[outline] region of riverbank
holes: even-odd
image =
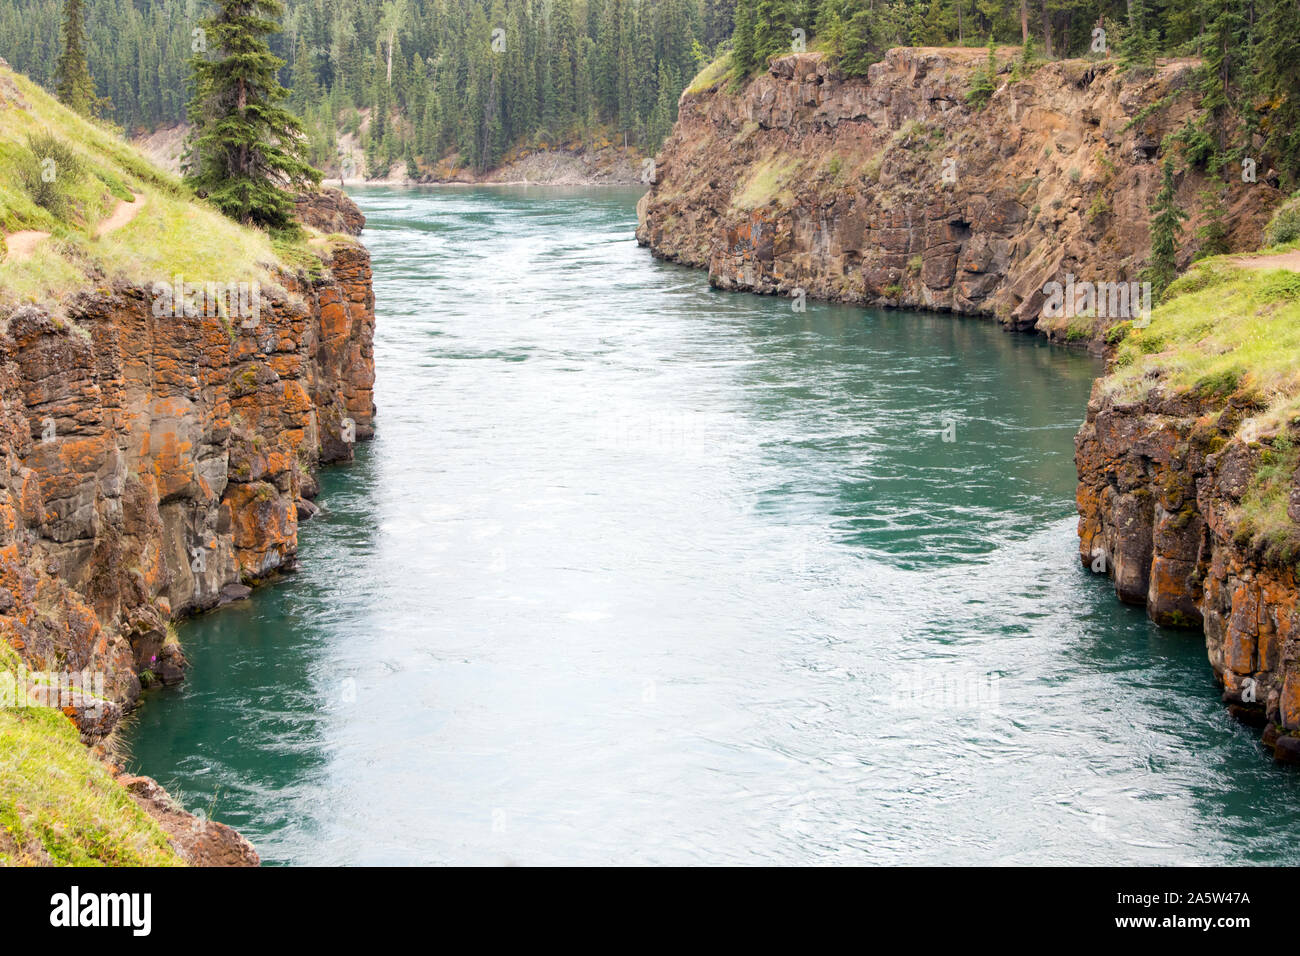
[[[1197,115],[1196,60],[1161,60],[1152,70],[1123,73],[1112,60],[1067,60],[1026,66],[1011,49],[998,50],[995,89],[985,105],[973,105],[966,95],[987,57],[979,49],[893,49],[862,79],[844,79],[820,53],[775,57],[768,70],[736,89],[722,61],[702,74],[682,98],[679,121],[656,161],[656,181],[639,206],[638,240],[660,258],[705,269],[718,288],[985,315],[1011,330],[1032,331],[1114,357],[1114,369],[1096,384],[1077,443],[1079,538],[1084,566],[1112,576],[1120,600],[1144,606],[1159,625],[1204,630],[1210,663],[1233,715],[1262,728],[1277,761],[1300,761],[1300,617],[1296,616],[1300,509],[1295,324],[1293,250],[1263,259],[1242,254],[1258,248],[1281,194],[1264,180],[1226,186],[1226,247],[1240,254],[1200,262],[1173,287],[1148,329],[1134,302],[1099,293],[1078,311],[1048,308],[1051,282],[1112,291],[1138,279],[1150,247],[1148,212],[1160,183],[1160,159],[1176,132]],[[1205,173],[1188,164],[1177,172],[1177,203],[1187,212],[1177,262],[1185,269],[1200,255],[1207,218]]]
[[[603,135],[513,148],[493,170],[475,171],[462,166],[458,155],[453,153],[433,165],[422,165],[413,177],[404,163],[395,163],[384,175],[371,178],[357,174],[369,167],[358,136],[340,131],[337,160],[324,164],[325,184],[337,184],[342,188],[372,186],[441,185],[498,185],[619,186],[639,185],[648,180],[643,153]],[[133,138],[133,144],[163,169],[179,174],[188,128],[182,123]]]

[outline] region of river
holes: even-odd
[[[1221,706],[1200,636],[1158,630],[1077,563],[1072,450],[1098,360],[976,319],[842,307],[710,290],[703,273],[655,261],[633,241],[635,193],[606,189],[358,189],[375,266],[378,434],[352,464],[323,472],[322,515],[301,528],[301,573],[179,630],[193,667],[186,685],[149,693],[129,739],[137,769],[160,779],[187,805],[241,829],[271,864],[894,863],[1300,863],[1300,775],[1279,772]]]

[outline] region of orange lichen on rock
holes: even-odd
[[[1224,690],[1224,701],[1240,718],[1290,731],[1300,730],[1300,585],[1294,568],[1278,566],[1239,540],[1236,514],[1260,449],[1233,434],[1230,415],[1221,429],[1214,424],[1225,409],[1222,398],[1154,394],[1143,402],[1122,402],[1095,388],[1084,425],[1076,438],[1080,556],[1085,565],[1112,576],[1119,597],[1143,605],[1159,624],[1202,629],[1209,661]],[[1274,731],[1267,734],[1279,759],[1290,759],[1295,747]]]
[[[32,668],[97,669],[108,675],[107,696],[121,703],[140,693],[136,672],[150,668],[167,680],[181,679],[184,658],[164,641],[167,619],[219,605],[226,589],[295,568],[299,507],[318,487],[311,473],[320,462],[350,459],[352,444],[323,439],[323,425],[352,416],[358,440],[371,435],[374,319],[368,252],[346,238],[329,247],[320,278],[283,273],[280,288],[263,290],[259,320],[246,326],[213,316],[155,316],[151,290],[123,284],[79,296],[66,305],[66,319],[29,305],[9,310],[0,339],[0,439],[6,455],[0,474],[0,635]],[[101,735],[109,725],[76,717],[85,735]],[[336,192],[328,201],[347,205],[345,219],[356,209]]]

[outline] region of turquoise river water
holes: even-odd
[[[378,434],[352,464],[323,472],[322,516],[302,526],[300,573],[242,603],[181,625],[192,670],[186,685],[149,694],[132,734],[135,763],[183,801],[245,832],[268,862],[305,864],[798,863],[1300,863],[1300,775],[1278,770],[1221,707],[1200,636],[1158,630],[1077,563],[1072,448],[1098,361],[979,320],[832,306],[711,290],[703,273],[658,262],[633,241],[636,194],[615,189],[359,189],[375,271]]]

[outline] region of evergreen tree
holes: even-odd
[[[321,175],[305,161],[304,125],[281,104],[287,95],[276,75],[285,62],[271,53],[266,38],[280,30],[278,19],[284,11],[279,0],[211,0],[216,9],[202,24],[209,49],[217,52],[214,60],[200,54],[194,61],[194,94],[190,108],[192,131],[186,172],[196,192],[207,197],[228,216],[242,223],[282,229],[290,224],[294,202],[285,188],[319,184]]]
[[[865,75],[870,65],[879,59],[881,46],[876,17],[871,10],[858,4],[851,4],[852,13],[843,25],[843,52],[840,65],[846,75],[855,76]]]
[[[791,52],[792,31],[798,24],[794,23],[797,5],[794,0],[755,0],[754,51],[757,67],[766,67],[769,58]]]
[[[1152,60],[1154,47],[1149,34],[1150,27],[1148,9],[1148,0],[1128,0],[1128,18],[1127,27],[1120,44],[1120,60],[1126,66],[1132,66],[1150,64]]]
[[[755,0],[737,0],[734,24],[733,59],[737,72],[743,77],[753,72],[759,64],[755,43]]]
[[[84,19],[84,0],[65,0],[62,25],[63,45],[56,72],[56,89],[59,99],[72,109],[84,115],[92,115],[98,111],[100,104],[88,66],[86,51],[86,39]]]
[[[1215,147],[1210,167],[1219,170],[1227,158],[1227,141],[1229,134],[1229,115],[1233,93],[1241,68],[1241,48],[1245,26],[1241,0],[1201,0],[1206,25],[1202,57],[1201,79],[1202,109],[1206,111],[1208,128]]]
[[[1151,231],[1151,250],[1147,265],[1142,274],[1142,280],[1151,282],[1153,299],[1158,300],[1177,276],[1177,260],[1178,243],[1182,233],[1182,223],[1187,217],[1185,212],[1177,205],[1175,179],[1172,157],[1164,159],[1162,187],[1151,207],[1152,218]]]
[[[1258,67],[1253,71],[1260,83],[1266,110],[1264,120],[1265,148],[1288,188],[1293,189],[1300,184],[1300,41],[1300,3],[1295,0],[1268,0],[1259,23]]]

